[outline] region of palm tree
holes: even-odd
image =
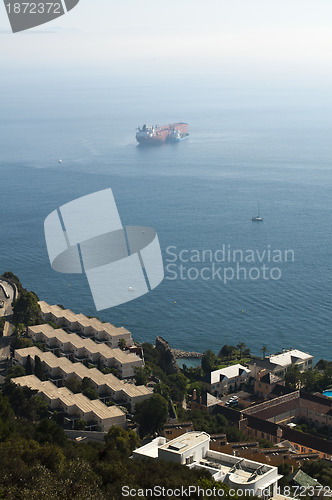
[[[123,350],[125,349],[126,345],[126,340],[122,338],[118,341],[118,347]]]
[[[268,351],[268,349],[266,345],[263,345],[261,349],[261,350],[263,353],[263,358],[264,360],[266,356],[266,352]]]
[[[237,347],[238,350],[239,348],[240,354],[240,359],[242,359],[242,356],[244,348],[246,347],[244,343],[243,342],[239,343],[236,347]]]

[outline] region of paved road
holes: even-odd
[[[0,348],[0,362],[6,361],[10,356],[10,346],[7,346]]]
[[[14,291],[11,285],[4,281],[0,280],[0,284],[5,288],[10,297],[11,298],[7,299],[3,291],[2,287],[0,287],[0,301],[4,301],[4,305],[0,310],[0,317],[4,316],[8,316],[12,314],[12,306],[11,306],[13,299],[14,295]]]
[[[10,336],[13,334],[14,326],[10,323],[7,321],[6,320],[4,327],[3,333],[3,337]]]

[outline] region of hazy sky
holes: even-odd
[[[332,0],[204,0],[189,0],[160,2],[148,0],[80,0],[78,6],[61,18],[42,27],[19,34],[11,34],[4,6],[0,2],[0,56],[2,63],[44,66],[51,64],[77,65],[146,64],[152,70],[158,66],[166,68],[168,64],[182,68],[194,68],[198,64],[216,71],[220,66],[236,69],[255,66],[258,71],[304,72],[307,76],[330,74],[332,59]]]

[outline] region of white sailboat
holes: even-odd
[[[260,217],[259,204],[258,202],[258,215],[254,217],[251,218],[252,221],[260,222],[264,220],[262,219],[264,218]]]

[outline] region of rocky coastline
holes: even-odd
[[[186,351],[181,350],[177,349],[171,349],[172,353],[173,354],[175,358],[193,358],[199,359],[203,357],[203,355],[202,353]]]

